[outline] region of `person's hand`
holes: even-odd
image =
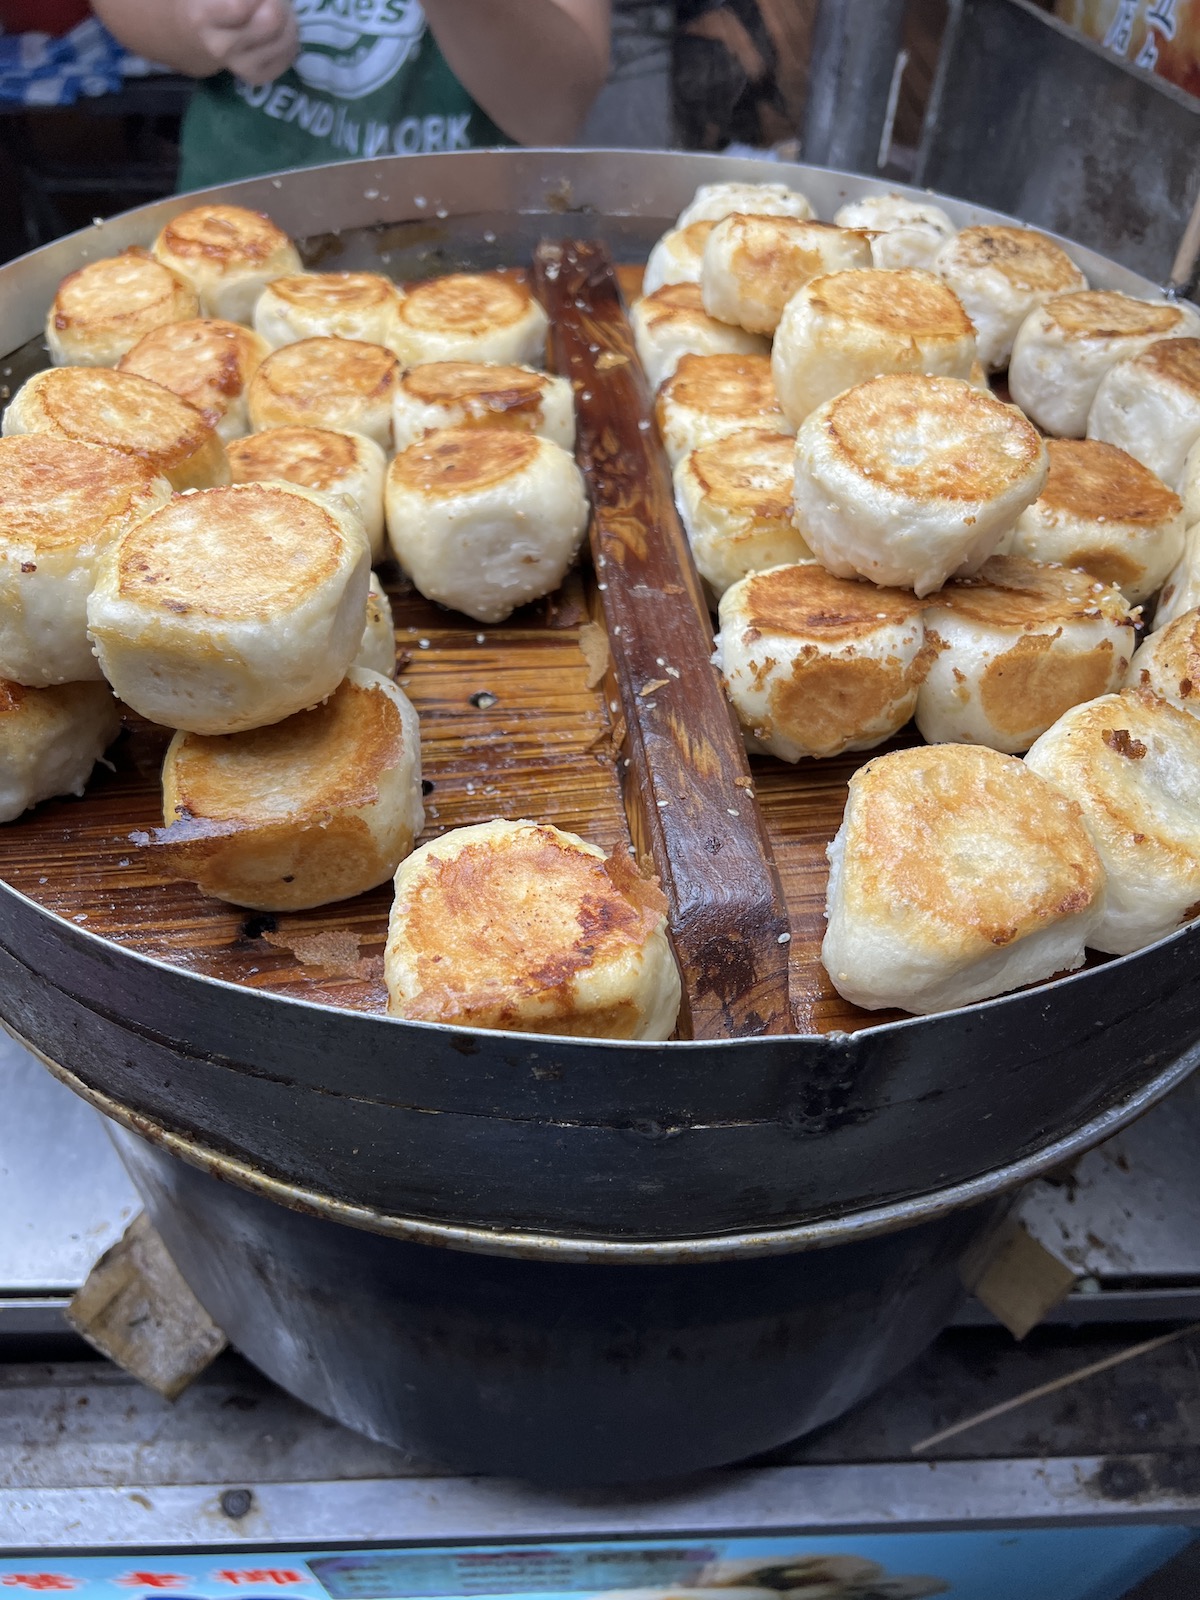
[[[251,84],[266,84],[292,64],[299,50],[299,33],[291,0],[183,0],[182,11],[200,46],[215,62]]]

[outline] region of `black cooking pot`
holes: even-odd
[[[677,1475],[739,1459],[785,1442],[839,1415],[912,1360],[941,1329],[965,1294],[959,1263],[1007,1208],[1002,1200],[948,1212],[917,1226],[833,1248],[739,1260],[620,1265],[474,1254],[367,1233],[290,1209],[222,1181],[143,1138],[120,1131],[117,1146],[159,1232],[192,1289],[237,1349],[288,1391],[360,1432],[462,1472],[520,1476],[557,1485],[626,1482]]]

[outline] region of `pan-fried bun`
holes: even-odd
[[[672,284],[636,300],[630,312],[636,350],[652,391],[675,371],[683,355],[740,354],[768,355],[770,342],[760,336],[718,320],[704,311],[699,284]]]
[[[844,577],[862,576],[885,586],[912,587],[919,596],[939,588],[953,571],[977,571],[1021,512],[1042,490],[1047,470],[1047,451],[1033,426],[1012,408],[960,379],[906,374],[880,376],[838,395],[809,415],[797,431],[795,508],[807,542],[827,570]]]
[[[68,367],[36,372],[14,396],[3,416],[3,435],[44,434],[102,445],[142,459],[177,490],[228,484],[229,468],[223,445],[210,418],[157,383],[132,373],[103,368]]]
[[[642,292],[647,295],[668,284],[683,282],[700,283],[705,243],[716,224],[710,219],[691,223],[688,227],[670,230],[659,239],[650,251],[642,282]]]
[[[929,202],[918,202],[896,194],[869,195],[842,206],[833,219],[840,226],[870,232],[873,266],[887,270],[909,267],[931,268],[938,252],[955,234],[954,224],[943,210]]]
[[[1018,759],[976,746],[942,745],[901,750],[875,758],[851,777],[843,822],[828,851],[830,863],[822,961],[839,995],[866,1009],[897,1008],[924,1015],[975,1002],[1079,967],[1104,909],[1104,869],[1077,805]]]
[[[1098,579],[1117,586],[1132,604],[1141,603],[1160,588],[1183,552],[1184,532],[1181,502],[1156,476],[1119,448],[1095,440],[1048,440],[1049,474],[1039,498],[1023,511],[1005,545],[1006,552],[1036,561],[1082,568]]]
[[[49,436],[34,435],[0,440],[0,677],[36,687],[101,677],[87,632],[86,604],[103,551],[127,529],[171,498],[170,485],[139,459],[96,446]]]
[[[342,429],[364,434],[386,451],[392,443],[392,406],[399,369],[395,355],[377,344],[340,338],[313,337],[278,348],[263,363],[251,382],[248,397],[250,421],[254,430],[290,426]]]
[[[226,443],[250,431],[246,389],[255,373],[269,352],[266,343],[252,330],[240,324],[218,319],[199,318],[167,324],[148,333],[121,359],[117,370],[133,373],[160,384],[214,420],[218,435]]]
[[[995,556],[973,577],[955,579],[927,603],[924,627],[935,656],[918,695],[917,725],[926,741],[976,743],[1007,753],[1023,751],[1069,707],[1111,691],[1123,682],[1135,645],[1134,618],[1119,591],[1081,572],[1011,556]]]
[[[715,225],[705,244],[700,281],[703,305],[709,315],[759,334],[773,334],[790,299],[815,277],[872,265],[868,235],[829,224],[788,217],[769,217],[732,214]]]
[[[592,1037],[663,1040],[674,1030],[681,996],[680,980],[666,935],[665,898],[621,849],[610,858],[574,834],[532,821],[495,821],[452,831],[419,847],[399,868],[384,960],[391,1015],[468,1027]]]
[[[781,183],[749,183],[733,181],[701,185],[676,222],[676,229],[683,229],[700,220],[718,221],[735,212],[759,215],[776,215],[810,219],[816,216],[813,207],[805,196]]]
[[[164,828],[155,841],[177,875],[195,881],[205,895],[263,911],[294,911],[347,899],[385,882],[411,850],[424,824],[418,718],[406,695],[388,679],[375,672],[353,668],[323,703],[267,727],[216,737],[176,732],[162,766]]]
[[[1174,489],[1182,485],[1187,455],[1200,436],[1200,338],[1167,338],[1113,365],[1101,380],[1088,414],[1087,437],[1117,445]]]
[[[398,286],[398,329],[393,347],[404,366],[447,360],[525,364],[540,367],[544,362],[548,318],[525,279],[496,273],[459,273]]]
[[[1155,608],[1151,630],[1156,631],[1200,605],[1200,523],[1188,527],[1181,556],[1163,584]]]
[[[153,246],[153,255],[187,282],[199,298],[202,315],[250,324],[257,298],[266,284],[278,277],[302,271],[299,255],[287,235],[263,214],[237,206],[211,203],[197,206],[178,214],[161,230]]]
[[[761,355],[689,355],[684,355],[672,375],[660,387],[655,406],[656,419],[666,452],[673,467],[693,449],[736,432],[752,429],[789,434],[794,431],[781,410],[775,392],[769,358]]]
[[[199,304],[191,289],[176,275],[143,250],[134,248],[114,257],[94,261],[68,275],[60,284],[46,318],[46,340],[53,365],[112,366],[151,329],[197,317]]]
[[[377,442],[361,433],[347,430],[304,426],[289,426],[267,429],[231,443],[228,452],[234,483],[280,481],[300,486],[348,505],[360,520],[369,543],[373,562],[382,559],[385,553],[383,497],[387,457]]]
[[[1017,330],[1030,312],[1056,294],[1088,289],[1085,275],[1055,242],[1032,230],[1005,225],[985,224],[964,228],[940,250],[933,265],[958,296],[975,327],[980,361],[991,371],[1007,367]]]
[[[394,674],[396,663],[396,647],[393,617],[389,600],[377,575],[371,572],[366,609],[366,622],[354,666],[379,673],[390,679]]]
[[[1200,775],[1200,721],[1154,695],[1129,689],[1074,707],[1038,740],[1026,757],[1026,766],[1077,802],[1108,876],[1104,916],[1086,940],[1092,948],[1112,954],[1126,954],[1158,939],[1195,917],[1200,909],[1200,813],[1195,802]]]
[[[344,338],[392,346],[398,326],[397,291],[391,280],[379,274],[366,272],[306,272],[275,279],[265,287],[254,308],[254,328],[272,349],[307,338],[323,336]]]
[[[823,402],[860,382],[885,373],[916,372],[970,380],[976,351],[973,326],[953,292],[935,274],[915,269],[841,271],[812,280],[788,302],[777,330],[771,356],[774,381],[784,412],[796,427]]]
[[[1033,310],[1019,328],[1012,349],[1008,378],[1012,399],[1045,431],[1056,436],[1082,438],[1086,431],[1088,415],[1103,376],[1119,361],[1146,349],[1157,341],[1200,333],[1200,311],[1183,304],[1140,300],[1114,291],[1086,290],[1055,296]]]
[[[43,800],[65,794],[81,795],[96,761],[120,731],[119,708],[106,684],[94,682],[71,683],[36,689],[0,679],[0,823],[9,821]]]
[[[1200,521],[1200,439],[1188,450],[1179,486],[1179,491],[1183,500],[1185,527],[1190,528]]]
[[[394,554],[423,595],[484,622],[501,622],[517,607],[551,592],[562,580],[578,552],[587,521],[587,505],[582,476],[572,458],[559,447],[533,434],[460,427],[433,432],[393,458],[386,484],[387,529]]]
[[[1184,613],[1151,635],[1134,654],[1125,681],[1127,687],[1149,691],[1192,715],[1200,717],[1200,608]]]
[[[727,589],[720,602],[720,627],[713,658],[751,749],[766,751],[788,761],[872,748],[899,730],[912,716],[925,663],[921,606],[910,591],[884,589],[831,576],[815,562],[778,567],[749,576]]]
[[[698,571],[719,598],[731,585],[753,572],[780,565],[814,559],[793,517],[794,445],[786,435],[749,429],[720,438],[689,453],[677,464],[674,477],[676,501]]]
[[[240,485],[178,497],[125,533],[105,552],[88,606],[89,629],[105,676],[123,701],[144,716],[164,726],[207,734],[234,733],[279,721],[322,700],[337,686],[356,656],[363,635],[370,557],[360,522],[348,511],[301,487],[274,483]]]
[[[497,427],[535,433],[572,452],[575,442],[574,404],[570,381],[526,366],[460,361],[431,362],[407,369],[398,378],[394,406],[394,440],[398,452],[436,428],[468,426]]]

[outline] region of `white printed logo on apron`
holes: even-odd
[[[418,47],[426,25],[420,0],[294,0],[302,46],[293,68],[306,87],[351,100],[364,98],[391,80]]]

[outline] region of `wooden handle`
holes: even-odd
[[[651,402],[608,251],[596,242],[544,241],[535,255],[536,283],[551,320],[556,368],[573,382],[578,423],[577,456],[592,496],[591,544],[623,719],[622,772],[627,813],[636,847],[651,859],[670,902],[671,926],[695,1039],[791,1032],[787,974],[790,931],[782,889],[759,813],[744,746],[711,661],[712,633],[702,588],[675,510],[671,478],[652,423]]]

